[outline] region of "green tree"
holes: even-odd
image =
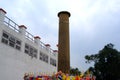
[[[70,74],[75,76],[76,75],[80,75],[81,74],[81,70],[80,72],[78,68],[70,68]]]
[[[111,44],[107,44],[103,49],[98,52],[98,54],[90,55],[86,55],[85,58],[87,61],[86,60],[87,63],[94,62],[94,68],[91,70],[93,70],[93,74],[95,75],[97,80],[120,80],[120,52],[118,50],[114,49],[114,45],[110,43]]]

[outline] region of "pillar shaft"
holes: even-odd
[[[70,13],[66,11],[61,11],[63,12],[58,13],[59,21],[59,39],[58,43],[59,41],[58,48],[58,71],[60,71],[60,70],[65,73],[69,73],[70,71],[70,54],[69,45],[70,47],[69,42],[69,21]]]

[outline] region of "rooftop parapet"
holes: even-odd
[[[35,36],[30,33],[27,31],[26,32],[27,27],[23,25],[19,25],[6,16],[5,17],[6,11],[1,8],[0,9],[0,22],[4,23],[4,24],[12,29],[16,32],[18,33],[22,33],[22,36],[23,34],[26,38],[34,43],[36,43],[41,46],[41,47],[45,49],[48,48],[48,46],[46,46],[46,44],[39,40],[42,39],[38,36]],[[49,47],[49,48],[49,52],[53,54],[54,54],[54,50]]]

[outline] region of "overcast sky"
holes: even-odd
[[[56,44],[58,44],[58,15],[57,17],[58,12],[63,11],[63,10],[68,11],[71,13],[70,22],[70,55],[71,67],[75,67],[74,68],[78,67],[81,71],[84,71],[90,66],[94,64],[86,64],[85,61],[84,57],[85,55],[96,54],[100,50],[107,44],[109,43],[113,43],[114,44],[116,49],[120,50],[120,0],[0,0],[0,7],[4,9],[7,13],[6,15],[18,24],[20,25],[23,24],[27,27],[27,31],[34,35],[38,35],[42,38],[41,39],[42,42],[51,44],[51,48],[53,49],[57,49]]]

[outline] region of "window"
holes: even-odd
[[[33,48],[31,46],[30,48],[29,52],[30,51],[29,55],[33,57]]]
[[[7,44],[8,44],[8,38],[9,38],[8,34],[3,32],[2,39],[2,41],[0,42]]]
[[[16,43],[19,45],[21,45],[21,42],[18,40],[16,40]]]
[[[37,58],[37,49],[36,49],[33,47],[27,44],[25,44],[25,51],[24,52],[30,56],[33,57]]]
[[[56,60],[52,58],[50,58],[50,64],[54,66],[56,66]]]
[[[16,40],[16,49],[20,50],[21,48],[21,41],[20,40]]]
[[[4,38],[2,38],[2,42],[6,44],[8,44],[8,40]]]
[[[37,57],[37,49],[34,49],[34,54],[33,55],[36,59]]]
[[[3,30],[2,38],[1,42],[14,48],[18,50],[21,50],[21,41],[13,36],[4,31]]]
[[[44,62],[48,63],[48,55],[44,54],[45,53],[40,52],[40,60],[44,61]]]
[[[16,46],[15,45],[15,38],[14,37],[10,37],[9,40],[9,45],[12,47]]]
[[[42,60],[43,55],[44,54],[40,52],[40,60]]]
[[[9,35],[8,37],[8,34],[3,32],[3,37],[7,39],[8,39]]]
[[[29,54],[29,47],[26,43],[25,46],[25,53]]]

